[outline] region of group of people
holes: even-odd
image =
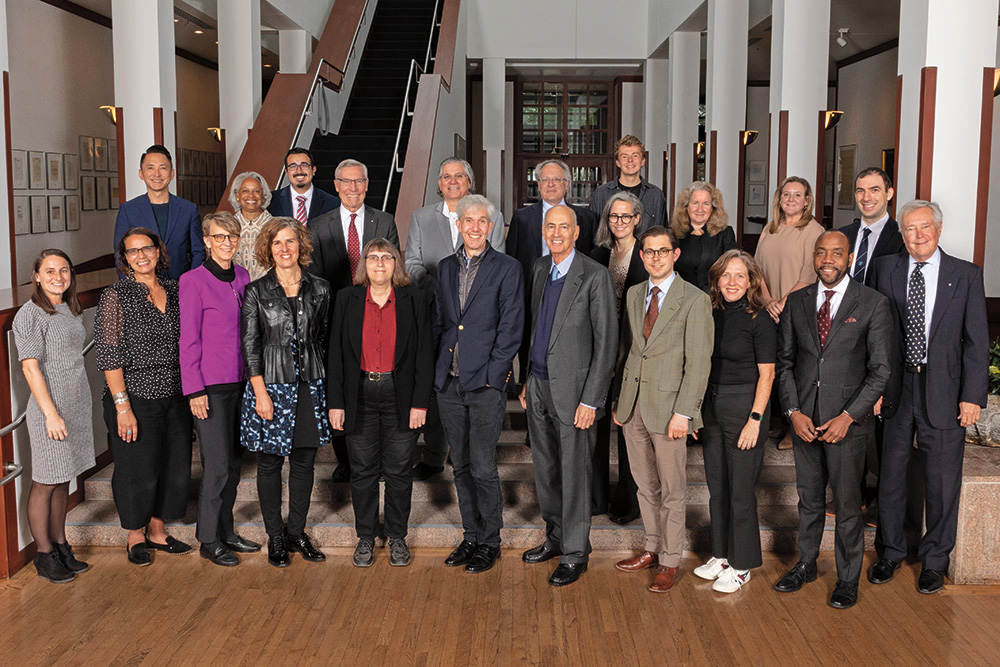
[[[598,188],[587,209],[567,202],[573,174],[561,160],[545,160],[534,169],[542,201],[515,211],[508,228],[492,202],[476,193],[471,165],[453,157],[441,163],[437,188],[443,200],[413,212],[404,260],[393,217],[364,204],[368,181],[365,164],[345,159],[335,170],[337,198],[311,185],[316,168],[307,149],[293,148],[284,159],[289,185],[272,194],[259,173],[235,177],[229,199],[237,213],[217,212],[199,221],[193,205],[170,194],[170,155],[162,146],[152,146],[139,162],[148,193],[121,206],[114,239],[121,279],[103,292],[95,325],[98,368],[105,373],[104,413],[115,463],[113,489],[132,564],[149,565],[151,551],[183,554],[192,548],[166,533],[165,524],[184,516],[191,473],[192,429],[197,432],[202,465],[197,532],[201,556],[227,567],[261,546],[236,533],[233,513],[243,449],[257,453],[257,486],[271,565],[286,567],[293,552],[312,562],[325,559],[305,534],[317,448],[332,443],[339,463],[333,479],[350,482],[357,537],[354,565],[372,566],[379,532],[379,482],[385,484],[384,527],[390,566],[410,563],[406,537],[413,481],[440,474],[450,453],[464,536],[444,563],[476,574],[491,569],[500,557],[504,509],[496,453],[509,392],[524,406],[545,540],[521,555],[528,564],[560,559],[548,581],[555,587],[574,583],[588,567],[592,515],[607,513],[617,523],[642,518],[646,547],[615,565],[625,573],[652,569],[648,590],[663,594],[675,586],[685,542],[686,463],[690,437],[702,444],[710,498],[713,556],[693,571],[722,593],[739,591],[762,561],[755,491],[770,425],[783,415],[790,425],[799,494],[799,561],[774,587],[790,592],[815,579],[830,480],[836,512],[837,583],[829,604],[844,609],[857,602],[864,542],[862,505],[875,499],[866,485],[866,464],[877,477],[879,559],[867,576],[872,583],[888,583],[904,555],[907,468],[914,436],[927,474],[927,532],[921,543],[921,592],[939,591],[955,537],[964,427],[976,420],[986,399],[986,313],[981,270],[939,250],[942,215],[936,204],[916,200],[901,208],[899,226],[887,214],[892,182],[879,168],[862,171],[855,183],[861,219],[842,230],[828,231],[814,219],[810,183],[795,176],[781,182],[754,257],[738,248],[719,190],[697,181],[681,192],[668,223],[663,192],[640,176],[645,160],[642,142],[628,134],[614,146],[619,178]],[[38,575],[66,582],[82,569],[63,533],[68,480],[93,464],[89,401],[80,353],[83,332],[71,261],[61,251],[45,251],[35,263],[35,293],[15,321],[18,350],[33,395],[29,416],[35,472],[29,507]],[[618,483],[610,490],[609,441],[612,424],[618,428]],[[282,518],[282,466],[289,459],[287,521]],[[421,460],[413,466],[419,431],[426,436]]]

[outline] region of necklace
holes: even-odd
[[[284,287],[293,286],[298,284],[302,282],[301,274],[298,279],[293,281],[283,281],[280,279],[278,279],[279,285]]]

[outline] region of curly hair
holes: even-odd
[[[307,267],[311,262],[311,254],[313,245],[311,232],[295,218],[289,217],[274,217],[262,226],[256,241],[254,256],[258,263],[267,270],[271,269],[275,264],[271,248],[271,244],[278,233],[284,229],[292,229],[299,243],[299,250],[298,265]]]
[[[690,233],[692,228],[688,208],[691,199],[695,192],[703,191],[709,194],[712,205],[712,212],[705,225],[705,231],[710,236],[714,236],[728,227],[728,215],[725,210],[722,192],[711,183],[704,181],[696,181],[680,192],[677,198],[677,203],[674,209],[670,225],[678,238],[684,238]]]

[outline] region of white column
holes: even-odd
[[[15,223],[9,217],[8,206],[3,206],[1,214],[6,220],[5,231],[0,234],[0,290],[15,287],[15,278],[13,274],[17,269],[13,265],[12,248],[10,242],[10,227]],[[0,72],[9,72],[7,25],[6,0],[0,0]],[[9,202],[11,194],[8,189],[7,166],[7,161],[3,159],[0,163],[0,201]],[[4,110],[7,106],[7,100],[0,98],[0,127],[4,127],[7,122]],[[0,155],[6,155],[9,148],[6,143],[6,133],[0,132]]]
[[[162,109],[163,144],[172,154],[176,153],[175,123],[176,101],[176,82],[173,4],[170,0],[112,0],[115,106],[123,108],[126,197],[132,198],[145,192],[145,186],[135,175],[139,170],[139,158],[146,148],[155,142],[154,109]],[[176,181],[170,186],[175,192]]]
[[[826,109],[829,71],[830,0],[773,0],[770,104],[771,118],[769,190],[773,191],[777,184],[780,111],[788,111],[787,176],[802,176],[814,185],[817,166],[818,128],[818,111]]]
[[[236,164],[248,137],[248,130],[252,127],[262,101],[261,73],[260,0],[227,0],[218,4],[220,125],[226,132],[226,163],[231,170]]]
[[[483,58],[483,94],[482,109],[483,131],[483,148],[485,152],[485,181],[479,189],[495,206],[500,207],[502,195],[502,153],[505,143],[505,58]],[[509,162],[513,157],[509,155],[505,157]]]
[[[286,30],[279,30],[279,68],[282,73],[306,73],[311,60],[312,37],[307,31],[299,29],[290,29]]]
[[[748,4],[745,0],[708,0],[708,56],[706,86],[706,137],[707,145],[706,176],[710,177],[712,146],[712,131],[716,132],[716,168],[715,185],[722,193],[731,210],[735,212],[737,200],[740,195],[738,179],[739,161],[739,132],[745,129],[746,119]],[[735,215],[730,215],[731,224],[736,225]]]
[[[965,0],[958,11],[933,0],[910,0],[901,4],[898,70],[903,79],[896,196],[900,205],[918,195],[917,173],[918,143],[921,132],[920,113],[921,70],[926,67],[936,67],[930,197],[941,205],[945,222],[940,245],[949,253],[971,260],[974,248],[981,131],[983,68],[996,65],[998,0]]]
[[[663,154],[669,147],[669,114],[664,112],[663,103],[667,99],[669,109],[670,65],[668,60],[651,58],[646,60],[643,75],[643,82],[645,87],[643,133],[639,137],[643,142],[648,152],[647,177],[650,182],[658,187],[662,186],[664,165]],[[607,175],[607,180],[614,180],[618,175],[614,171]],[[613,146],[608,146],[609,152]]]
[[[675,166],[677,193],[693,180],[693,144],[698,141],[701,35],[697,32],[674,32],[668,40],[669,60],[668,135],[668,142],[675,145],[675,155],[669,156]],[[662,110],[655,111],[662,116]]]

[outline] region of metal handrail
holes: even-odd
[[[6,463],[2,465],[2,470],[5,474],[0,480],[0,488],[22,474],[23,470],[23,466],[12,461]],[[24,409],[12,423],[0,428],[0,438],[5,437],[11,433],[24,423],[26,419],[27,409]],[[93,339],[82,349],[82,356],[86,356],[93,349],[95,341]]]

